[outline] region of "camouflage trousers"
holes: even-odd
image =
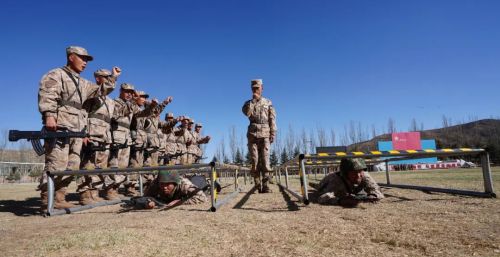
[[[251,135],[247,135],[248,143],[248,150],[250,154],[251,160],[251,173],[254,179],[260,179],[260,176],[262,176],[262,179],[266,181],[269,180],[269,172],[271,172],[270,163],[270,143],[269,138],[257,138]]]
[[[109,167],[114,168],[127,168],[129,163],[130,157],[130,147],[125,148],[112,150],[110,153],[109,162]],[[110,186],[118,187],[127,180],[127,176],[123,175],[110,175],[105,177],[105,185],[103,185],[107,188]]]
[[[144,162],[144,166],[157,166],[159,165],[158,161],[160,154],[160,152],[158,151],[154,152],[149,154]]]
[[[103,151],[96,151],[83,157],[81,167],[84,169],[92,170],[97,168],[100,169],[104,169],[108,167],[109,150]],[[107,176],[99,175],[95,175],[91,176],[84,176],[79,178],[77,183],[78,185],[77,192],[82,192],[86,191],[90,189],[100,189],[104,186],[105,180]]]
[[[46,191],[47,187],[48,177],[46,173],[48,171],[78,170],[80,167],[80,154],[81,152],[83,139],[79,138],[70,138],[68,143],[65,139],[56,140],[56,144],[52,145],[46,143],[44,147],[46,152],[45,157],[45,166],[43,174],[40,180],[39,190]],[[60,189],[65,188],[71,183],[75,176],[54,176],[54,185],[56,191]]]

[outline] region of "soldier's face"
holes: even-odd
[[[259,87],[252,87],[253,98],[256,99],[260,98],[262,95],[263,87],[261,86]]]
[[[167,183],[160,183],[160,187],[162,191],[165,195],[169,195],[173,194],[176,184],[174,183],[169,182]]]
[[[360,184],[364,175],[364,171],[362,170],[358,171],[351,171],[347,173],[347,179],[353,184]]]
[[[77,55],[78,54],[71,54],[68,58],[70,68],[74,71],[78,73],[79,73],[83,72],[86,67],[88,60],[86,57]]]
[[[120,98],[127,101],[131,99],[132,99],[132,91],[130,90],[121,90],[120,93]]]
[[[97,86],[98,85],[102,85],[104,83],[105,79],[104,77],[100,76],[96,76],[95,78]]]
[[[201,130],[201,127],[195,127],[195,130],[198,134]]]
[[[146,100],[146,98],[142,96],[136,99],[138,100],[136,101],[137,105],[142,106],[143,106]]]

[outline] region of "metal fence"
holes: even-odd
[[[489,198],[496,197],[493,187],[489,156],[487,152],[483,149],[458,148],[460,149],[412,150],[371,151],[369,152],[343,152],[311,154],[306,155],[302,154],[278,167],[276,171],[278,178],[278,185],[307,205],[309,202],[308,195],[307,174],[306,167],[321,169],[325,175],[328,170],[334,168],[338,165],[339,160],[343,158],[362,158],[366,159],[368,163],[372,162],[385,162],[386,168],[386,183],[379,183],[380,186],[399,188],[420,190],[432,192],[440,192],[445,193]],[[400,184],[392,184],[389,169],[389,162],[392,161],[413,159],[417,159],[425,157],[474,156],[480,156],[483,178],[484,192],[453,189]],[[298,169],[299,174],[301,194],[299,194],[290,188],[289,177],[289,170]],[[283,185],[281,181],[281,177],[283,172],[285,177],[285,184]]]
[[[39,179],[38,174],[42,174],[44,167],[44,163],[15,162],[0,162],[0,183],[11,182],[32,182]],[[9,176],[18,174],[19,179],[12,180],[6,179],[10,177]],[[32,179],[27,179],[30,178]]]
[[[246,178],[247,168],[234,165],[221,164],[213,162],[207,164],[175,165],[132,168],[115,168],[105,169],[83,170],[72,170],[47,172],[48,178],[48,206],[46,216],[52,216],[72,213],[89,209],[100,206],[112,205],[122,202],[122,200],[117,200],[98,202],[98,203],[70,208],[61,210],[54,209],[54,198],[55,194],[54,181],[54,176],[77,175],[107,175],[130,174],[139,174],[139,187],[141,195],[143,194],[143,184],[141,175],[146,174],[154,174],[162,170],[175,170],[181,175],[188,173],[196,173],[207,174],[210,180],[211,204],[210,211],[214,212],[223,205],[228,202],[237,195],[241,191],[238,182],[238,172],[243,170]],[[218,178],[218,170],[226,172],[230,172],[234,173],[235,183],[235,191],[219,201],[217,192],[215,189],[215,182]]]

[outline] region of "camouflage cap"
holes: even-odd
[[[166,118],[174,118],[174,114],[170,112],[166,114]]]
[[[190,119],[189,122],[189,124],[194,124],[195,123],[193,119]]]
[[[340,163],[340,169],[341,173],[345,174],[348,172],[352,171],[356,171],[365,170],[367,167],[365,163],[364,159],[358,158],[346,159],[348,158],[343,158]]]
[[[122,90],[135,90],[133,85],[128,83],[122,83],[120,87]]]
[[[149,98],[149,95],[143,91],[137,91],[137,94],[142,97],[147,98]]]
[[[92,62],[93,58],[92,56],[88,54],[87,50],[85,48],[78,46],[70,46],[66,48],[66,53],[69,57],[70,54],[78,54],[76,55],[87,57],[87,60]]]
[[[252,88],[256,87],[260,87],[264,84],[263,83],[262,79],[253,79],[252,81],[251,79],[251,84]]]
[[[189,122],[191,120],[188,116],[184,116],[183,121],[186,120]]]
[[[96,71],[95,70],[94,75],[96,77],[98,76],[107,77],[112,75],[111,71],[110,71],[106,69],[100,69]]]
[[[158,181],[161,183],[171,183],[180,184],[181,178],[178,173],[174,171],[169,171],[163,170],[158,172]]]
[[[202,123],[198,123],[194,126],[197,127],[203,127]]]

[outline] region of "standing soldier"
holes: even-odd
[[[177,145],[177,149],[178,153],[180,156],[180,164],[185,165],[190,164],[189,162],[187,149],[192,142],[192,137],[191,133],[188,132],[188,125],[190,121],[190,118],[186,116],[183,116],[182,120],[180,125],[175,133]]]
[[[268,186],[270,167],[269,154],[270,144],[273,143],[276,133],[276,115],[275,110],[270,100],[263,97],[262,98],[263,84],[261,79],[256,79],[251,81],[251,86],[253,94],[252,99],[245,102],[242,109],[243,113],[249,118],[250,124],[247,131],[248,147],[251,158],[252,165],[251,170],[256,186],[260,193],[267,193],[271,192]]]
[[[200,145],[203,144],[207,144],[210,140],[210,136],[202,137],[201,133],[202,125],[201,123],[197,123],[195,126],[195,130],[193,133],[194,140],[196,148],[195,159],[195,163],[199,163],[201,159],[203,156],[203,151]]]
[[[103,169],[108,167],[109,149],[112,142],[111,129],[111,120],[114,108],[114,100],[107,96],[107,92],[103,92],[100,96],[88,99],[83,105],[88,114],[88,131],[90,135],[89,142],[84,148],[82,152],[82,162],[81,167],[87,169],[92,169],[96,168]],[[83,181],[78,187],[80,195],[80,204],[87,205],[102,200],[98,195],[98,190],[104,183],[104,176],[84,176]],[[111,72],[105,69],[98,69],[94,74],[97,85],[102,85],[112,76]]]
[[[162,123],[162,131],[165,136],[165,153],[166,157],[164,165],[165,164],[171,164],[169,165],[177,164],[177,146],[175,133],[178,129],[174,126],[183,118],[180,117],[176,119],[173,114],[174,113],[168,113],[165,118],[165,122]]]
[[[89,55],[86,49],[78,46],[71,46],[66,49],[67,59],[67,65],[63,67],[54,69],[50,71],[41,78],[38,96],[38,102],[39,110],[42,115],[43,124],[47,130],[54,131],[80,131],[84,129],[87,124],[87,117],[82,105],[89,98],[96,97],[104,92],[109,94],[114,88],[115,84],[115,80],[120,74],[122,70],[114,66],[112,76],[101,86],[105,89],[99,90],[100,86],[93,83],[80,77],[80,73],[86,68],[88,61],[92,61],[93,57]],[[48,202],[47,181],[46,172],[78,169],[80,165],[80,156],[82,144],[86,144],[88,139],[72,138],[68,140],[58,140],[53,144],[45,144],[45,167],[39,188],[41,192],[42,207],[42,211],[46,210]],[[75,207],[65,200],[67,186],[72,182],[74,176],[56,176],[54,183],[56,193],[55,198],[54,208],[61,209]]]
[[[146,153],[144,164],[148,166],[157,166],[158,164],[159,151],[161,146],[160,143],[160,137],[159,133],[161,124],[159,117],[161,113],[164,109],[166,105],[172,102],[173,98],[170,96],[165,99],[164,104],[160,105],[155,109],[154,114],[146,119],[144,128],[147,136]]]
[[[130,148],[132,141],[130,131],[131,122],[133,117],[145,117],[151,115],[156,105],[158,104],[156,100],[153,100],[147,108],[141,109],[136,102],[140,101],[138,93],[134,89],[134,85],[127,83],[123,83],[121,86],[119,98],[115,99],[115,107],[111,127],[113,139],[113,144],[128,145],[128,146],[117,149],[113,149],[110,153],[109,166],[112,167],[126,168],[129,166]],[[122,175],[110,175],[110,179],[106,183],[106,199],[111,200],[118,199],[117,188],[126,180],[126,176]]]

